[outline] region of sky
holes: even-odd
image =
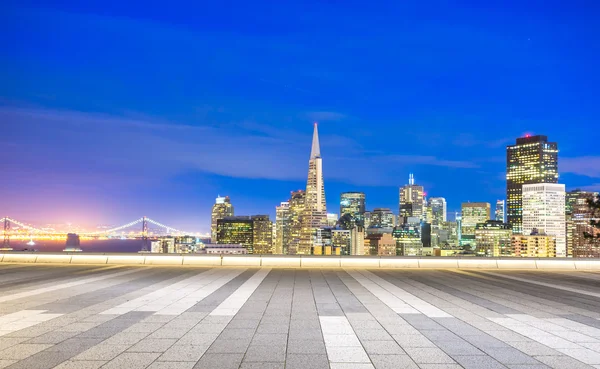
[[[339,212],[340,192],[365,191],[368,209],[387,207],[398,212],[398,188],[407,183],[410,172],[430,196],[446,197],[450,213],[459,210],[461,202],[494,202],[505,197],[506,146],[525,134],[543,134],[559,144],[559,181],[571,189],[600,190],[600,151],[598,125],[600,114],[600,42],[600,5],[593,1],[474,1],[426,0],[415,2],[391,1],[251,1],[181,2],[9,0],[0,3],[0,148],[0,214],[31,223],[121,224],[145,216],[178,229],[208,232],[211,207],[218,195],[230,195],[236,215],[269,214],[274,218],[275,206],[289,198],[290,190],[305,189],[313,123],[319,122],[328,212]]]

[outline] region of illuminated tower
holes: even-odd
[[[288,254],[288,246],[290,241],[291,235],[291,230],[292,222],[291,215],[290,202],[281,202],[281,204],[276,207],[276,220],[275,224],[276,232],[275,230],[274,254]]]
[[[517,138],[515,145],[507,146],[507,181],[506,196],[507,204],[506,209],[507,221],[511,226],[514,233],[519,234],[523,232],[522,219],[522,187],[524,184],[541,183],[558,183],[557,143],[553,142],[548,142],[548,138],[542,135],[532,136],[527,135],[526,137]]]
[[[321,155],[320,150],[317,123],[315,123],[312,143],[311,154],[309,161],[309,167],[306,191],[305,209],[302,221],[302,229],[297,254],[310,254],[314,245],[314,240],[317,230],[327,226],[327,212],[326,207]]]
[[[218,243],[217,237],[218,239],[217,224],[218,220],[226,217],[230,217],[234,216],[234,209],[232,204],[231,204],[229,196],[223,197],[218,196],[215,203],[212,208],[211,219],[211,243]]]
[[[351,217],[353,223],[361,227],[364,227],[365,203],[365,193],[361,192],[345,192],[341,194],[340,201],[340,217],[348,213]]]
[[[409,184],[400,188],[399,215],[404,218],[404,223],[410,220],[407,218],[418,218],[419,221],[423,220],[425,207],[424,200],[424,190],[423,186],[415,185],[414,177],[412,172],[409,177]]]
[[[540,183],[523,185],[522,192],[522,231],[524,235],[530,235],[535,230],[545,233],[556,238],[556,257],[567,257],[566,237],[565,194],[565,184],[556,184]]]
[[[289,254],[293,255],[298,253],[300,239],[302,232],[302,223],[305,211],[306,194],[304,190],[300,190],[291,192],[291,197],[289,203],[289,222],[290,232],[288,244],[282,244],[283,252]]]
[[[495,220],[503,222],[505,222],[505,201],[503,200],[497,200],[496,204],[495,213]]]

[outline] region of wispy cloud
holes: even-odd
[[[561,172],[581,175],[593,178],[600,178],[600,156],[581,156],[583,157],[565,158],[559,158],[559,168]]]

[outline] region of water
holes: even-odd
[[[127,239],[123,240],[119,239],[110,239],[106,240],[80,240],[80,247],[83,252],[106,253],[122,252],[133,253],[141,251],[143,243],[143,240],[133,239]],[[25,250],[25,249],[30,250],[34,249],[40,252],[62,252],[66,246],[66,240],[35,240],[35,246],[26,245],[29,240],[11,240],[10,246],[16,251]]]

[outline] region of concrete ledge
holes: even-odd
[[[514,259],[497,259],[497,268],[500,269],[537,269],[536,259],[522,259],[516,258]]]
[[[497,269],[498,267],[496,259],[480,258],[472,258],[468,259],[458,259],[458,269]]]
[[[40,254],[37,258],[35,262],[36,263],[58,263],[67,264],[71,263],[71,261],[72,255],[66,254]]]
[[[158,256],[145,257],[144,264],[149,265],[183,265],[183,256],[177,255],[156,255]]]
[[[300,268],[301,266],[301,258],[293,256],[262,256],[262,267],[279,267]]]
[[[380,268],[419,268],[419,259],[414,257],[412,258],[397,258],[389,257],[391,258],[383,257],[380,260]]]
[[[189,256],[183,256],[183,265],[198,266],[221,266],[222,264],[221,255],[191,255]]]
[[[248,266],[261,267],[261,256],[253,255],[244,256],[222,255],[222,266]]]
[[[340,263],[341,267],[346,268],[369,268],[376,269],[380,268],[380,257],[371,257],[367,258],[359,257],[353,257],[340,257]]]
[[[458,268],[458,260],[453,258],[452,259],[440,258],[423,258],[419,260],[419,268]]]
[[[535,261],[538,269],[553,270],[572,270],[576,269],[575,264],[573,260],[549,260],[539,259]]]
[[[91,255],[80,254],[76,255],[72,255],[71,262],[71,264],[107,264],[108,256],[102,255]]]
[[[109,255],[108,257],[107,264],[116,264],[131,265],[135,265],[144,264],[145,262],[145,256],[133,255]]]
[[[337,268],[341,267],[341,257],[337,256],[324,256],[320,257],[316,256],[301,256],[301,267],[307,267],[309,268],[314,267],[333,268]]]
[[[574,260],[575,269],[578,270],[589,270],[596,271],[600,270],[600,261],[597,259],[580,259],[578,260]]]
[[[4,263],[35,263],[38,256],[37,254],[28,254],[6,253],[2,261]]]

